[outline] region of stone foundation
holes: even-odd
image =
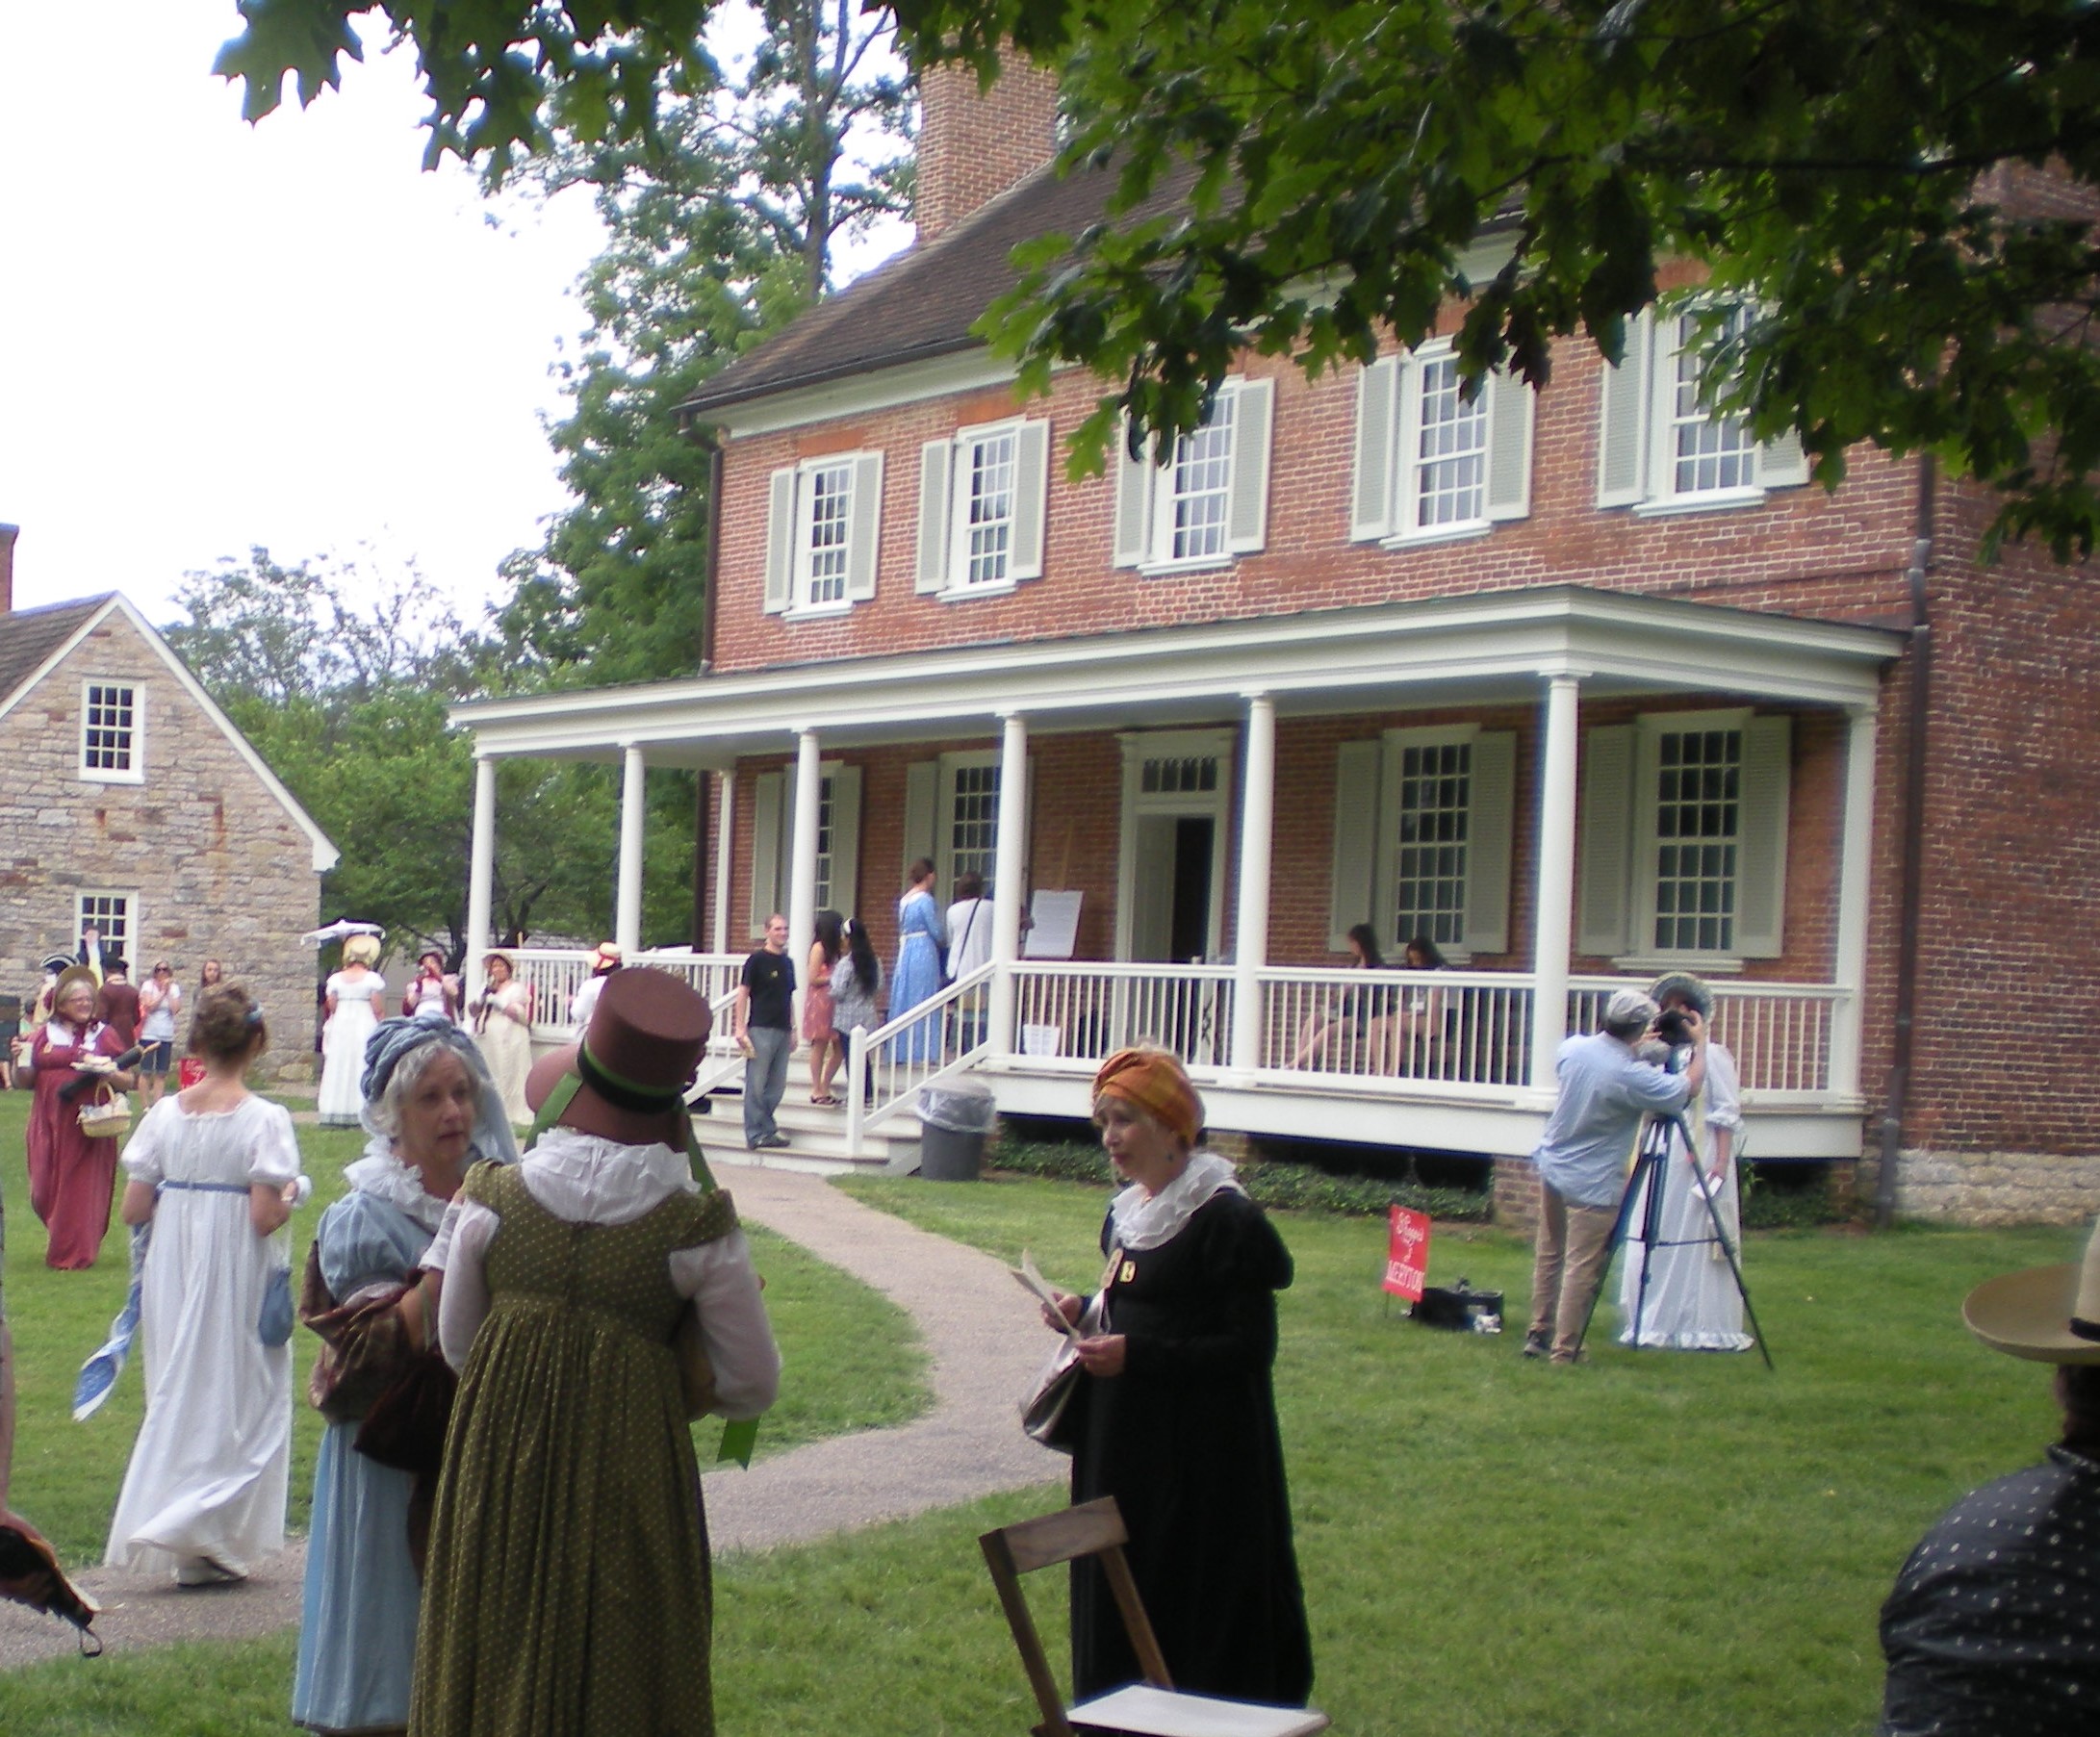
[[[1896,1198],[1899,1218],[1984,1227],[2028,1224],[2087,1224],[2100,1216],[2100,1155],[2071,1156],[2020,1153],[1947,1153],[1906,1148],[1900,1156]],[[1856,1167],[1855,1192],[1861,1207],[1871,1210],[1878,1185],[1879,1160],[1876,1154],[1863,1157]]]

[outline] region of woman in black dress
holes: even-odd
[[[1129,1564],[1176,1688],[1222,1697],[1302,1705],[1311,1692],[1312,1665],[1270,1373],[1277,1343],[1275,1293],[1291,1285],[1293,1261],[1273,1227],[1239,1187],[1225,1159],[1193,1149],[1202,1105],[1177,1060],[1163,1052],[1125,1049],[1105,1062],[1095,1080],[1095,1116],[1114,1170],[1129,1185],[1114,1198],[1102,1234],[1103,1254],[1115,1250],[1098,1330],[1078,1347],[1085,1374],[1074,1399],[1073,1502],[1114,1495],[1130,1534]],[[1141,1677],[1106,1580],[1092,1558],[1074,1563],[1071,1606],[1075,1695],[1084,1699]],[[1076,1323],[1083,1299],[1060,1293],[1060,1309]]]

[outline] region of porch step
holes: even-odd
[[[710,1164],[764,1167],[828,1175],[903,1173],[917,1168],[920,1137],[919,1118],[909,1110],[901,1111],[864,1137],[862,1150],[857,1153],[848,1146],[845,1107],[828,1108],[811,1105],[807,1080],[791,1084],[776,1113],[776,1125],[791,1143],[756,1153],[744,1146],[740,1095],[730,1091],[714,1093],[712,1113],[693,1119],[696,1136]]]

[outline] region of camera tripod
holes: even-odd
[[[1682,1139],[1691,1168],[1693,1190],[1704,1208],[1716,1240],[1727,1261],[1757,1347],[1768,1370],[1775,1367],[1764,1335],[1754,1314],[1736,1250],[1722,1219],[1705,1172],[1682,1115],[1651,1114],[1644,1119],[1634,1166],[1620,1202],[1611,1240],[1613,1248],[1625,1247],[1634,1237],[1629,1223],[1636,1200],[1644,1202],[1638,1233],[1640,1268],[1630,1327],[1632,1348],[1641,1349],[1641,1327],[1649,1285],[1651,1258],[1655,1247],[1668,1245],[1660,1233],[1667,1170],[1673,1134]],[[1601,1278],[1576,1341],[1577,1353],[1585,1340],[1604,1285]]]

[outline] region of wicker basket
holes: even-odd
[[[95,1099],[80,1108],[78,1114],[80,1129],[90,1137],[116,1137],[128,1132],[131,1120],[131,1108],[126,1095],[106,1085],[99,1087]]]

